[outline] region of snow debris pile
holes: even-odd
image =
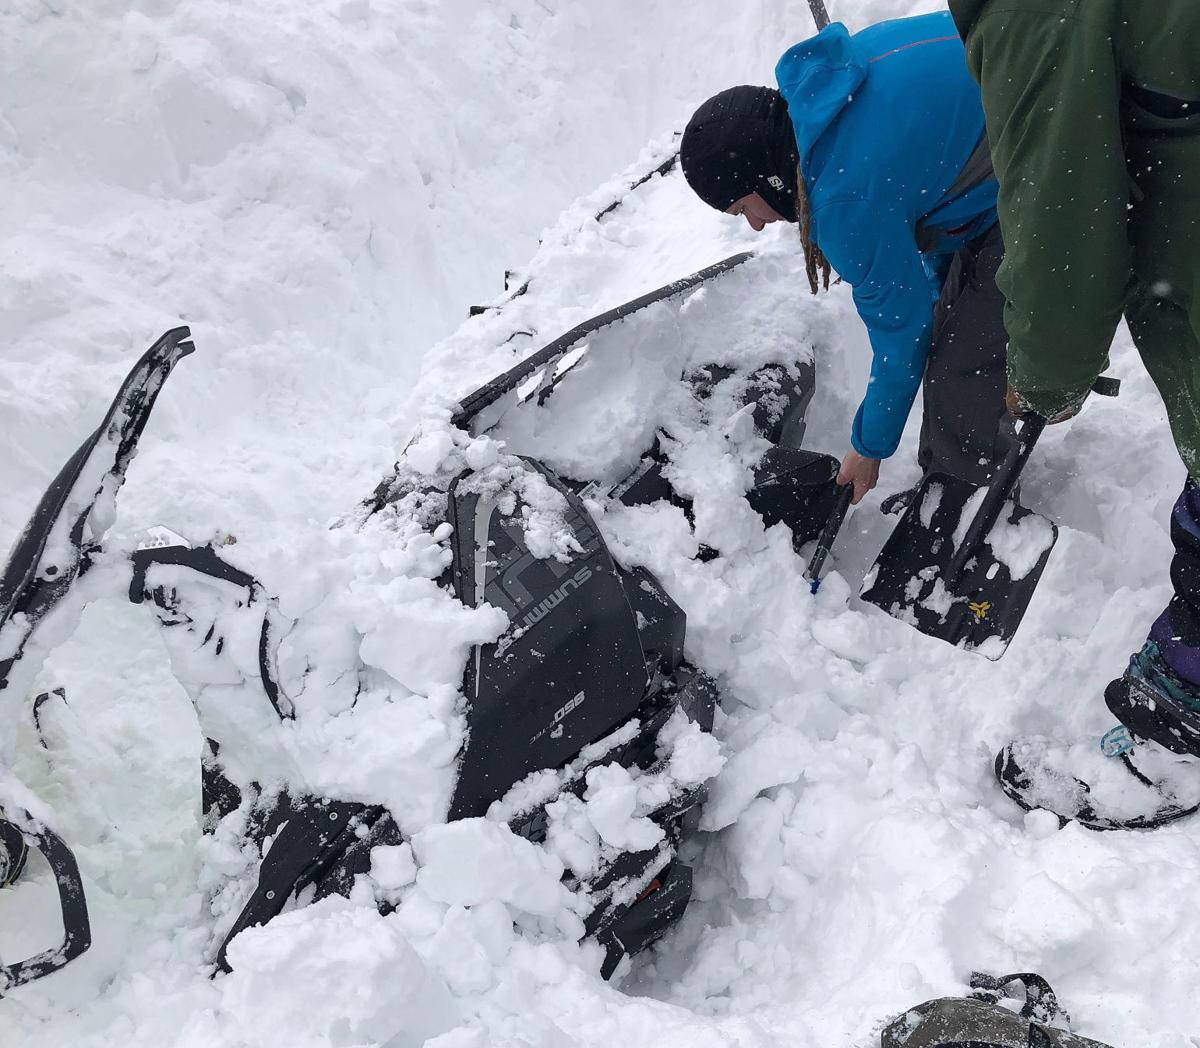
[[[822,589],[811,597],[786,528],[765,528],[743,499],[761,445],[731,383],[698,401],[678,379],[713,363],[747,368],[815,359],[819,380],[804,446],[840,456],[867,373],[868,350],[846,286],[811,299],[789,230],[757,236],[697,203],[678,174],[653,179],[599,221],[594,217],[660,160],[697,100],[733,82],[768,82],[776,55],[810,29],[802,5],[773,3],[680,18],[678,5],[330,0],[294,10],[274,5],[19,1],[0,14],[4,74],[0,406],[5,421],[0,545],[8,546],[55,471],[94,424],[132,357],[166,326],[191,323],[198,349],[168,385],[130,472],[79,629],[49,659],[7,737],[17,774],[78,854],[93,915],[94,947],[77,963],[0,1001],[0,1041],[8,1048],[327,1046],[587,1048],[613,1045],[861,1048],[913,1001],[960,991],[969,970],[1042,971],[1071,1005],[1080,1032],[1123,1046],[1191,1048],[1200,921],[1186,908],[1200,867],[1189,822],[1153,835],[1096,835],[1019,813],[991,783],[991,754],[1017,732],[1076,736],[1108,727],[1099,694],[1167,598],[1168,512],[1182,478],[1157,396],[1123,335],[1111,354],[1125,391],[1044,436],[1021,499],[1060,525],[1060,538],[1019,635],[998,665],[927,639],[853,597],[891,525],[871,498],[850,516]],[[567,477],[612,483],[658,438],[671,482],[694,506],[587,503],[617,561],[650,570],[688,614],[687,658],[720,681],[715,740],[676,720],[660,735],[660,771],[641,774],[603,763],[552,806],[545,847],[510,833],[506,817],[552,795],[570,769],[529,775],[483,818],[444,823],[463,732],[461,681],[466,652],[509,627],[499,609],[462,607],[436,583],[449,558],[444,484],[464,468],[501,490],[517,455],[533,455]],[[192,707],[251,726],[255,744],[227,757],[244,775],[387,806],[407,840],[378,848],[352,893],[295,909],[234,939],[229,974],[210,979],[214,915],[237,907],[253,862],[235,834],[201,832],[198,769],[204,740]],[[253,636],[209,608],[236,672],[222,678],[202,647],[164,642],[115,565],[163,524],[258,578],[283,628],[278,675],[297,717],[285,725],[255,706]],[[621,848],[657,846],[647,812],[669,788],[712,780],[701,831],[685,848],[697,882],[682,924],[609,984],[600,979],[601,948],[580,938],[580,901],[566,886]],[[583,320],[751,245],[758,257],[702,290],[592,337],[544,408],[514,410],[487,436],[449,426],[456,400]],[[35,864],[15,889],[0,892],[0,957],[28,956],[53,938],[56,905],[46,869]],[[537,556],[570,559],[574,549],[553,490],[520,491]],[[1017,527],[990,540],[1015,576],[1042,538]],[[881,477],[883,493],[915,482],[916,424]],[[841,11],[855,26],[937,5],[874,0]],[[401,495],[370,515],[360,505],[399,456]],[[531,257],[510,282],[528,293],[500,295],[500,272]],[[470,303],[495,307],[455,327]],[[38,734],[28,705],[45,690]]]

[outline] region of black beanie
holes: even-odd
[[[747,85],[734,87],[715,95],[697,109],[685,129],[680,148],[680,160],[686,180],[701,199],[721,212],[743,197],[756,192],[787,221],[797,222],[795,202],[798,153],[786,103],[777,89]]]

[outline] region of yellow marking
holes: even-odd
[[[974,614],[977,622],[986,618],[991,606],[990,602],[986,601],[979,602],[970,602],[967,609]]]

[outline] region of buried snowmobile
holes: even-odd
[[[610,853],[587,877],[564,876],[578,899],[585,933],[605,947],[604,976],[678,920],[691,894],[691,870],[678,858],[679,844],[696,824],[705,784],[672,780],[662,744],[667,723],[709,732],[718,698],[715,681],[684,658],[685,614],[650,572],[615,562],[584,498],[640,505],[667,499],[689,511],[664,472],[665,455],[657,439],[632,472],[615,485],[558,475],[535,458],[516,459],[503,490],[480,485],[470,469],[440,487],[401,465],[358,510],[360,524],[406,500],[421,504],[428,528],[450,543],[452,562],[440,582],[468,608],[488,604],[507,612],[508,628],[496,642],[473,647],[462,684],[467,732],[448,815],[451,820],[498,814],[514,832],[538,843],[547,834],[547,809],[555,800],[583,794],[590,770],[612,764],[659,783],[662,801],[648,816],[663,832],[654,847]],[[206,744],[200,775],[206,828],[236,833],[261,857],[235,904],[216,907],[213,964],[228,969],[227,946],[238,933],[296,905],[349,891],[371,868],[372,848],[402,843],[404,835],[386,806],[313,794],[270,773],[255,745],[267,729],[296,717],[296,705],[276,670],[280,644],[294,626],[254,576],[228,562],[220,547],[175,541],[167,537],[134,552],[127,565],[130,600],[153,607],[172,655],[172,669],[193,700]],[[14,547],[0,585],[0,702],[23,703],[44,655],[72,629],[84,602],[74,581],[108,556],[101,545],[115,499],[159,389],[177,361],[193,351],[188,328],[166,333],[132,369],[99,428],[64,466]],[[799,448],[815,373],[811,362],[784,361],[746,373],[713,366],[683,378],[700,401],[729,382],[768,444],[747,499],[768,525],[784,522],[797,548],[820,534],[838,503],[836,459]],[[21,800],[28,795],[0,762],[0,886],[17,881],[29,850],[43,854],[60,889],[65,941],[38,956],[0,967],[0,992],[57,970],[88,948],[90,935],[82,878],[68,845]],[[451,423],[474,433],[489,429],[515,404],[537,411],[571,375],[564,359],[584,338],[645,308],[718,278],[750,257],[740,254],[585,322],[461,401]],[[574,554],[566,561],[534,554],[522,525],[522,508],[533,491],[552,492],[574,537]],[[253,629],[226,630],[231,616]]]

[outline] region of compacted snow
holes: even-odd
[[[819,381],[804,445],[841,456],[868,366],[868,347],[845,286],[811,298],[792,229],[754,234],[696,202],[677,172],[625,189],[664,158],[695,103],[729,83],[769,81],[775,56],[811,29],[806,5],[349,0],[308,5],[20,0],[0,12],[0,258],[1,547],[10,544],[57,468],[99,420],[124,371],[163,328],[189,323],[198,349],[168,382],[122,492],[108,547],[128,551],[162,525],[199,544],[215,539],[301,623],[280,652],[284,679],[304,682],[301,716],[256,734],[247,759],[336,796],[387,803],[412,842],[376,853],[371,883],[242,934],[231,949],[232,975],[208,977],[214,915],[233,905],[250,861],[229,839],[199,832],[199,734],[187,686],[148,611],[127,603],[116,557],[88,576],[94,601],[36,681],[69,696],[44,710],[45,749],[34,738],[29,696],[8,696],[0,757],[78,854],[92,912],[94,947],[68,969],[0,1000],[0,1044],[24,1046],[592,1046],[867,1047],[890,1015],[930,997],[963,992],[970,971],[1038,971],[1053,983],[1082,1033],[1123,1048],[1200,1046],[1194,895],[1200,825],[1187,821],[1153,834],[1096,834],[1011,805],[992,782],[992,754],[1017,732],[1098,736],[1111,722],[1099,696],[1168,597],[1168,510],[1183,480],[1160,402],[1123,333],[1112,355],[1125,390],[1044,436],[1024,477],[1023,501],[1060,525],[1059,540],[1019,635],[996,664],[930,640],[857,599],[858,586],[891,527],[878,498],[916,480],[914,423],[873,496],[852,512],[815,598],[783,527],[766,530],[741,497],[761,442],[731,401],[694,402],[677,378],[692,366],[816,360]],[[675,507],[590,505],[616,558],[651,570],[688,614],[688,656],[720,681],[719,749],[695,736],[675,739],[672,774],[691,782],[715,773],[699,836],[686,846],[698,879],[683,923],[606,984],[559,879],[580,841],[537,848],[489,820],[443,824],[462,729],[457,690],[467,649],[504,629],[499,612],[464,610],[433,583],[445,561],[445,537],[398,513],[360,528],[356,507],[401,453],[412,470],[503,469],[506,454],[531,454],[570,476],[613,480],[664,426],[671,432],[671,480],[695,500],[694,527]],[[748,247],[757,257],[704,287],[604,331],[542,409],[515,409],[488,435],[471,439],[447,425],[455,400],[586,318]],[[58,930],[50,878],[38,860],[17,888],[0,894],[0,958],[49,946]],[[574,825],[588,846],[646,846],[636,782],[598,780]],[[937,5],[874,0],[832,7],[854,27]],[[571,555],[549,502],[530,524],[542,555]],[[1044,535],[996,535],[1012,564]],[[239,717],[235,688],[200,700]],[[354,705],[343,670],[355,665],[367,686]],[[461,323],[471,303],[498,306]],[[380,917],[376,894],[398,905]]]

